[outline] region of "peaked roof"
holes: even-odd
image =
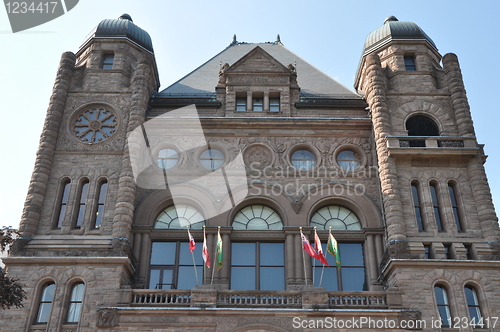
[[[207,97],[214,95],[218,81],[220,68],[221,64],[227,63],[231,66],[257,47],[260,47],[282,65],[285,67],[289,64],[294,64],[296,68],[298,85],[301,89],[301,95],[306,98],[315,98],[362,99],[359,95],[344,86],[310,64],[286,48],[280,43],[232,43],[232,44],[196,69],[160,92],[156,94],[155,98]]]

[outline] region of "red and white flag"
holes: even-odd
[[[327,266],[329,266],[322,249],[322,245],[319,237],[315,228],[315,248],[317,252],[318,256],[317,260],[318,259],[319,259],[321,263]]]
[[[205,263],[208,268],[210,268],[210,258],[207,246],[206,234],[205,233],[205,227],[204,229],[204,238],[202,250],[202,256]]]
[[[303,247],[303,249],[312,257],[318,259],[318,255],[311,245],[309,241],[304,235],[300,230]]]
[[[187,232],[188,230],[189,241],[189,245],[190,253],[194,253],[193,252],[196,248],[196,244],[194,239],[189,230],[188,228]]]

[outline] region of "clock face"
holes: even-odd
[[[108,139],[116,132],[118,125],[116,114],[108,107],[94,107],[85,109],[77,115],[73,123],[73,134],[80,142],[88,144],[93,144],[102,142]]]

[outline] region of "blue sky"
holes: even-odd
[[[124,13],[130,14],[135,23],[151,35],[160,74],[161,89],[165,88],[225,48],[236,33],[238,41],[255,42],[275,41],[277,33],[288,49],[351,89],[365,38],[372,31],[381,26],[386,17],[393,15],[402,21],[415,21],[435,42],[441,54],[456,53],[460,61],[479,143],[485,144],[485,151],[489,156],[486,167],[496,206],[500,206],[500,154],[500,149],[496,144],[500,112],[494,97],[499,89],[500,67],[495,57],[500,53],[497,33],[500,33],[499,1],[377,1],[338,1],[334,0],[290,1],[194,1],[80,0],[77,6],[66,14],[52,21],[24,32],[12,34],[5,10],[0,9],[0,98],[3,123],[0,133],[2,156],[0,163],[0,226],[9,225],[14,227],[18,225],[32,172],[40,135],[61,54],[66,51],[76,52],[84,39],[102,19],[115,18]]]

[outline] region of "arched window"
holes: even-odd
[[[78,200],[77,198],[78,203],[77,210],[76,219],[74,224],[75,228],[81,228],[85,213],[87,199],[89,186],[89,179],[85,179],[81,182],[80,187],[78,193]]]
[[[61,184],[60,194],[59,199],[59,203],[57,217],[57,228],[61,228],[66,214],[66,211],[70,189],[70,181],[69,179],[65,179]]]
[[[49,281],[43,288],[40,298],[38,311],[35,323],[41,324],[45,324],[49,322],[51,310],[54,297],[55,287],[55,283]]]
[[[79,321],[82,308],[84,291],[85,291],[85,284],[80,282],[74,285],[71,292],[68,311],[66,322],[71,323],[76,323]]]
[[[157,166],[163,169],[168,169],[172,168],[177,165],[177,164],[179,160],[179,156],[177,152],[173,149],[167,148],[168,149],[163,149],[158,152]]]
[[[168,207],[161,212],[156,219],[154,226],[155,229],[184,229],[188,226],[193,229],[201,229],[205,224],[205,220],[202,214],[195,208],[189,205],[183,204],[179,204],[177,205],[172,205]]]
[[[480,306],[476,290],[472,286],[468,285],[464,287],[464,288],[469,314],[470,322],[473,327],[482,327],[483,323],[483,317]]]
[[[440,285],[436,285],[434,288],[436,302],[438,311],[441,319],[442,327],[449,327],[452,319],[451,314],[449,300],[446,289]]]
[[[204,151],[200,155],[199,159],[202,166],[203,167],[209,170],[216,170],[220,168],[223,164],[225,160],[224,154],[219,150],[215,149],[208,149]]]
[[[434,213],[436,224],[438,231],[442,231],[444,230],[441,216],[440,206],[438,197],[437,184],[435,183],[430,183],[430,189],[433,206]]]
[[[95,211],[93,223],[95,228],[99,228],[102,222],[104,213],[104,208],[106,200],[107,193],[108,181],[105,179],[99,183],[98,192],[98,194],[96,198]]]
[[[244,208],[237,213],[233,220],[232,226],[234,230],[279,230],[283,229],[283,223],[279,215],[276,211],[269,207],[262,205],[252,205]]]
[[[357,169],[361,166],[361,159],[359,155],[355,152],[351,150],[343,150],[338,154],[336,159],[339,166],[344,169],[347,170],[353,171]]]
[[[452,207],[452,208],[456,226],[458,231],[463,231],[463,228],[460,216],[458,203],[457,200],[455,187],[450,181],[448,184],[449,193]]]
[[[296,151],[292,154],[291,159],[292,165],[298,169],[302,170],[306,170],[310,169],[315,166],[316,162],[316,156],[311,152],[307,150],[302,149]]]
[[[422,215],[421,202],[419,190],[419,183],[415,181],[411,183],[412,194],[414,207],[414,208],[416,219],[419,231],[424,231],[425,229]]]
[[[408,132],[408,136],[439,136],[439,129],[436,123],[430,118],[426,116],[422,115],[416,115],[409,118],[406,123],[406,128]]]
[[[350,210],[344,207],[336,205],[329,205],[318,210],[312,217],[310,223],[310,227],[316,227],[319,229],[323,229],[328,230],[331,226],[333,230],[361,230],[361,225],[359,220],[355,214]]]

